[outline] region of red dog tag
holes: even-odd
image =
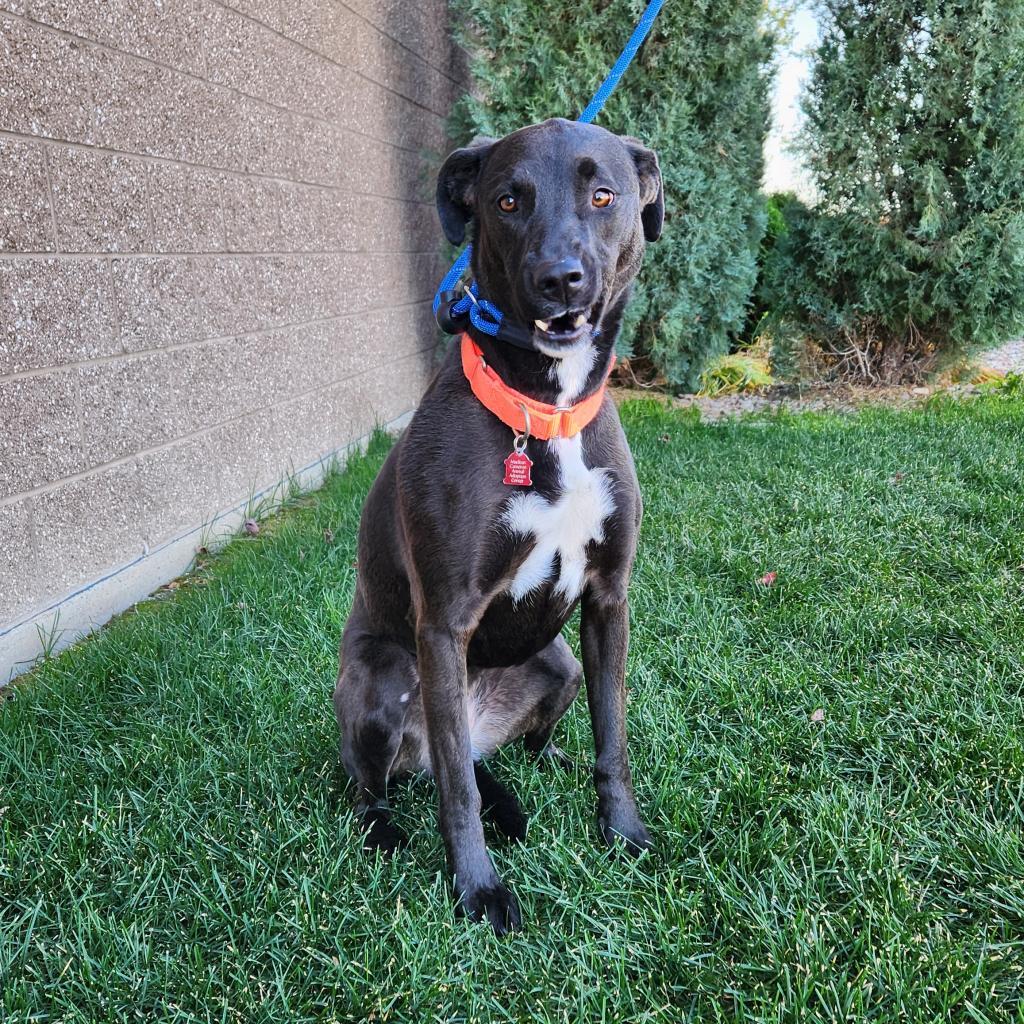
[[[503,484],[511,486],[532,486],[531,474],[532,460],[523,452],[513,450],[504,460],[505,472]]]

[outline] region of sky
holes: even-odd
[[[777,76],[772,99],[772,128],[765,143],[765,165],[764,188],[766,192],[793,191],[807,199],[811,198],[808,180],[799,162],[787,149],[787,144],[791,143],[800,125],[799,99],[801,88],[809,69],[809,51],[817,40],[818,30],[815,18],[811,11],[802,8],[794,14],[790,23],[791,39],[780,49]]]

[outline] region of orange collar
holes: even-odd
[[[608,377],[616,360],[613,356],[604,381],[596,392],[576,404],[566,407],[559,407],[537,401],[509,387],[485,361],[481,350],[467,332],[461,336],[461,353],[463,370],[475,396],[487,409],[518,434],[526,433],[527,421],[523,406],[529,411],[529,435],[543,441],[559,438],[572,438],[595,418],[604,399]]]

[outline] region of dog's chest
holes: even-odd
[[[548,499],[535,492],[515,494],[507,502],[502,519],[504,525],[514,536],[532,544],[531,550],[517,570],[508,587],[508,594],[517,602],[550,582],[554,591],[568,602],[574,601],[582,591],[586,578],[588,545],[604,541],[604,524],[615,509],[611,477],[606,469],[587,467],[584,461],[581,434],[569,439],[556,439],[546,443],[557,468],[557,490]],[[593,360],[590,352],[584,352],[581,359],[567,359],[558,364],[555,372],[561,388],[558,405],[567,405],[583,386]]]
[[[507,503],[502,522],[516,537],[532,543],[532,548],[517,570],[507,590],[517,602],[546,584],[553,582],[555,592],[570,603],[578,597],[584,587],[587,565],[587,545],[604,540],[604,523],[615,509],[609,474],[605,469],[588,469],[583,460],[579,435],[571,440],[559,439],[547,443],[552,446],[559,471],[559,489],[550,499],[533,492],[514,495]]]

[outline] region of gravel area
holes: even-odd
[[[679,408],[698,408],[703,421],[715,421],[744,414],[778,410],[852,412],[866,405],[879,404],[908,407],[924,401],[934,393],[941,391],[956,397],[967,397],[978,392],[977,387],[967,384],[909,387],[872,387],[842,384],[832,385],[777,385],[755,394],[728,395],[715,398],[681,394],[669,400],[662,392],[616,384],[611,391],[617,401],[641,397],[661,397]],[[970,361],[976,366],[1004,373],[1013,372],[1024,374],[1024,337],[979,354]]]
[[[930,396],[939,392],[962,398],[977,394],[979,390],[975,385],[963,384],[935,387],[869,387],[843,384],[839,385],[812,385],[806,386],[778,385],[756,394],[727,395],[713,398],[694,395],[679,395],[671,399],[659,392],[632,388],[616,387],[611,391],[616,401],[633,398],[654,397],[670,403],[677,408],[698,408],[702,421],[713,422],[751,413],[772,412],[783,410],[849,413],[868,405],[883,405],[908,408],[926,401]]]
[[[974,360],[979,366],[996,370],[1004,373],[1011,372],[1024,373],[1024,337],[999,347],[980,353]]]

